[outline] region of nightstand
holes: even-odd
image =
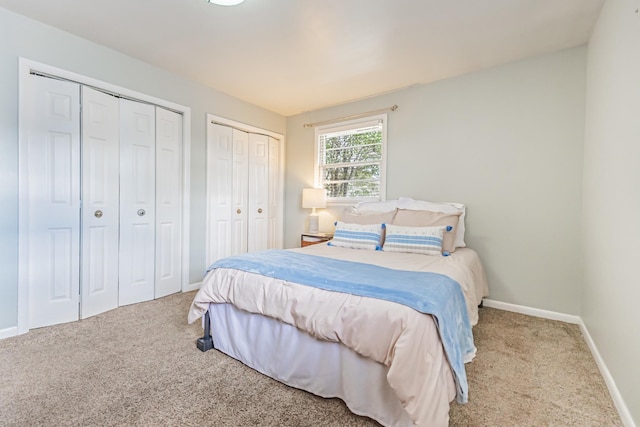
[[[333,238],[333,233],[302,233],[301,236],[301,247],[327,242]]]

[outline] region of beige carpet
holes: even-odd
[[[375,426],[374,421],[351,414],[340,400],[322,398],[285,386],[258,373],[215,350],[203,353],[196,349],[195,342],[201,331],[199,324],[186,325],[186,315],[193,293],[169,296],[155,301],[120,308],[83,321],[34,330],[25,335],[0,341],[0,426]],[[451,404],[451,426],[622,426],[607,390],[577,326],[484,308],[479,325],[473,329],[479,356],[467,367],[470,389],[470,403],[466,405]]]

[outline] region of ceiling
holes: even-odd
[[[95,42],[225,93],[286,116],[335,105],[486,68],[523,58],[586,44],[604,0],[248,0],[235,7],[218,6],[199,0],[0,0],[0,6]]]

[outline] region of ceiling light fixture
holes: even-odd
[[[245,0],[206,0],[210,3],[211,3],[224,6],[234,6],[239,4],[243,2]]]

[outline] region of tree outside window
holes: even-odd
[[[316,129],[317,152],[316,173],[317,185],[326,189],[328,201],[343,202],[384,199],[384,170],[385,162],[386,114],[374,118],[370,117],[360,121],[339,123]]]

